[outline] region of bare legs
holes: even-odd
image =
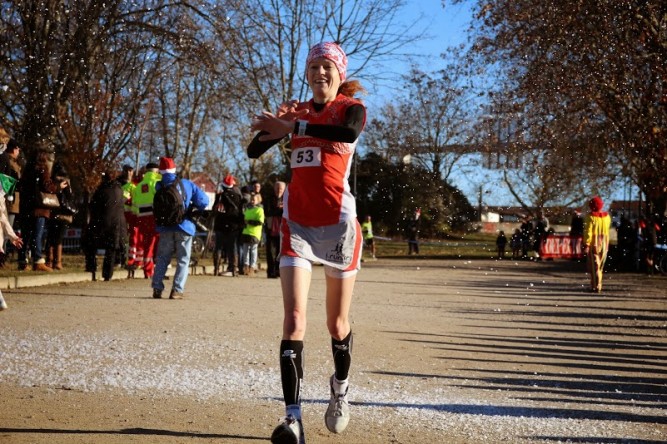
[[[300,397],[300,388],[303,377],[304,358],[303,341],[306,330],[306,318],[308,294],[311,280],[311,271],[298,267],[282,267],[280,271],[284,310],[283,333],[280,350],[281,379],[287,414],[294,416],[297,420],[301,420]],[[338,278],[326,275],[326,299],[327,327],[332,339],[332,349],[336,371],[335,376],[343,381],[346,391],[348,372],[351,361],[351,345],[352,339],[349,316],[353,290],[356,277]],[[337,383],[337,378],[331,378]]]

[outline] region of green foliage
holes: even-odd
[[[393,163],[374,153],[369,153],[358,162],[356,184],[358,213],[361,218],[368,214],[372,216],[375,231],[381,235],[402,237],[406,222],[416,209],[421,209],[421,235],[426,237],[441,238],[451,231],[465,230],[475,211],[462,193],[456,188],[420,167]]]

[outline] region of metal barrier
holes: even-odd
[[[68,228],[65,232],[63,240],[63,250],[69,252],[77,252],[81,250],[81,240],[82,230],[79,228]]]

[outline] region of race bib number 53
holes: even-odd
[[[321,165],[321,152],[319,147],[307,147],[303,148],[299,148],[292,151],[291,156],[291,168],[310,167],[315,167]]]

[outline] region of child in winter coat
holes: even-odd
[[[242,232],[241,268],[242,274],[249,275],[253,275],[257,268],[257,256],[258,246],[261,240],[262,232],[262,228],[264,223],[265,217],[263,208],[261,204],[261,194],[253,194],[251,200],[250,205],[244,212],[245,227]]]

